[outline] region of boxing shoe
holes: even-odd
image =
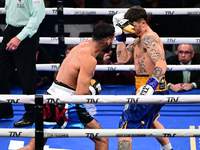
[[[14,123],[14,127],[23,127],[32,126],[33,124],[33,122],[29,120],[23,118],[18,121]]]

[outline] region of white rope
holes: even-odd
[[[113,15],[117,13],[124,13],[129,9],[127,8],[64,8],[64,15]],[[147,14],[152,15],[196,15],[200,14],[200,8],[145,8]]]
[[[117,13],[124,13],[129,9],[127,8],[69,8],[65,7],[64,9],[63,7],[63,14],[66,15],[113,15]],[[200,8],[145,8],[145,9],[149,15],[199,15],[200,13]],[[57,15],[57,8],[46,8],[46,15]],[[4,8],[0,8],[0,14],[4,14],[6,13]]]
[[[0,103],[20,103],[31,104],[35,104],[35,95],[13,95],[1,94],[0,97]]]
[[[95,71],[135,71],[135,66],[133,65],[97,65],[95,69]],[[200,65],[167,65],[167,71],[185,71],[183,70],[192,71],[200,71]],[[56,63],[52,64],[36,64],[36,67],[37,71],[58,71],[60,66],[60,64]]]
[[[161,36],[161,39],[164,45],[165,44],[200,44],[200,37],[168,37],[162,38]],[[91,37],[80,37],[82,38],[76,37],[65,37],[65,44],[78,44],[83,41],[89,39],[91,39]],[[58,44],[58,37],[40,37],[40,44]],[[129,44],[133,42],[134,38],[132,38],[128,37],[126,41],[126,44]],[[113,44],[117,44],[116,39],[114,39]],[[0,37],[0,40],[2,40],[2,37]]]
[[[200,135],[200,129],[66,129],[62,130],[58,129],[51,130],[53,129],[44,129],[44,137],[88,137],[92,138],[101,137],[199,137]]]
[[[8,129],[10,128],[1,128],[0,131],[0,137],[28,137],[26,138],[31,137],[35,137],[35,129],[15,129],[17,128],[13,129],[14,128],[10,129],[12,128]]]
[[[102,137],[199,137],[200,135],[200,129],[44,129],[44,137],[47,138],[53,138],[80,137],[87,137],[91,138]],[[35,129],[8,129],[10,128],[2,129],[1,127],[0,132],[0,137],[24,137],[31,138],[35,137]]]
[[[134,104],[162,104],[191,103],[200,103],[200,95],[149,95],[145,96],[137,95],[78,95],[68,96],[58,95],[54,96],[50,95],[43,95],[43,104],[48,103],[52,104],[57,103],[64,103],[85,104],[93,104],[91,103],[98,104],[115,104],[127,104],[125,103]],[[0,103],[20,103],[31,104],[35,104],[35,95],[2,95],[1,93],[0,98]]]
[[[161,36],[161,39],[164,45],[165,44],[200,44],[200,37],[170,37],[162,38]],[[82,38],[76,37],[65,37],[65,44],[78,44],[85,40],[91,39],[91,37],[80,37]],[[57,45],[58,43],[58,37],[40,37],[40,39],[39,43],[42,44],[52,44]],[[132,38],[128,37],[126,41],[126,44],[129,44],[133,42],[134,38]],[[117,44],[116,39],[114,39],[113,43],[114,45]],[[3,37],[0,37],[0,42],[2,41]]]
[[[103,104],[107,103],[114,104],[112,103],[120,104],[124,104],[128,103],[133,104],[167,104],[186,103],[200,103],[200,95],[148,95],[144,96],[140,95],[78,95],[68,96],[58,95],[54,96],[50,95],[43,95],[44,103],[51,103],[49,104],[58,103],[67,103],[86,104],[94,103],[97,104]]]

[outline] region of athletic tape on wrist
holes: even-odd
[[[153,77],[149,78],[149,79],[146,84],[151,86],[154,90],[154,92],[157,87],[159,83],[157,79]]]
[[[96,90],[93,88],[95,87],[89,86],[89,89],[91,93],[91,95],[96,95]]]

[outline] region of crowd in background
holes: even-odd
[[[148,19],[150,27],[161,37],[198,37],[200,34],[200,28],[198,27],[200,23],[200,17],[196,15],[149,15]],[[96,1],[92,0],[63,0],[63,7],[84,8],[127,8],[135,5],[139,5],[145,8],[189,8],[200,7],[200,2],[197,0],[177,0],[175,1],[171,0],[165,1],[167,0],[100,0]],[[74,24],[77,24],[77,28],[81,28],[81,25],[87,24],[91,28],[100,22],[106,22],[112,24],[112,15],[64,15],[64,22],[67,27],[67,32],[65,29],[65,37],[72,37],[74,29]],[[58,45],[46,44],[40,44],[37,55],[39,56],[39,63],[59,63],[59,49]],[[94,75],[97,79],[101,80],[102,84],[133,84],[134,80],[128,83],[123,82],[123,78],[133,78],[134,72],[130,73],[124,72],[100,72]],[[58,35],[56,27],[58,23],[57,15],[46,15],[40,27],[40,37],[58,37]],[[48,72],[49,73],[39,72],[37,75],[38,88],[47,85],[51,84],[55,77],[55,74]],[[109,57],[111,61],[104,60],[104,56],[103,54],[98,57],[97,56],[98,64],[116,64],[115,53],[112,53]],[[176,55],[174,49],[177,50],[177,45],[164,45],[166,59],[171,56]],[[45,0],[45,8],[57,7],[57,0]],[[80,32],[78,37],[91,37],[91,31],[87,31],[85,32]],[[194,51],[200,54],[199,45],[194,45]],[[0,15],[1,19],[1,24],[5,24],[5,15]],[[13,77],[13,84],[18,84],[16,78],[17,77]],[[1,0],[0,7],[4,7],[4,0]],[[3,35],[3,29],[1,29],[0,36]],[[116,48],[113,44],[113,52]],[[73,26],[73,30],[69,28]],[[83,27],[87,28],[88,26]],[[66,47],[67,50],[67,44]]]

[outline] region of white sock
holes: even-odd
[[[170,142],[169,144],[167,144],[163,146],[163,150],[172,150],[172,147]]]

